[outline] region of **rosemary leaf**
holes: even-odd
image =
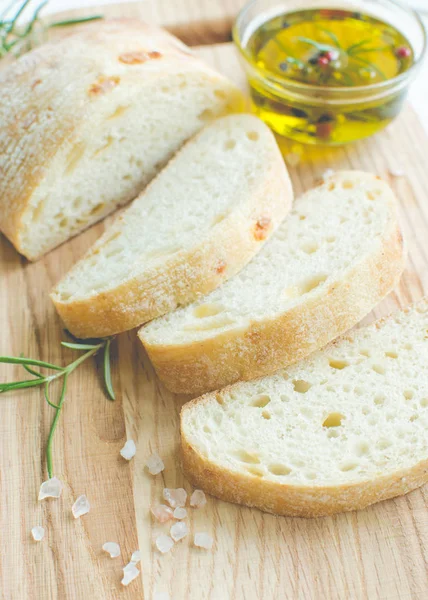
[[[115,395],[112,384],[111,371],[110,357],[110,353],[111,339],[108,339],[104,349],[104,376],[105,384],[108,395],[111,400],[115,400]]]
[[[34,359],[32,359],[20,356],[21,357],[14,357],[0,356],[0,363],[28,365],[35,366],[43,367],[60,371],[63,369],[62,367],[46,362]]]
[[[97,344],[74,343],[66,342],[61,342],[61,345],[68,348],[78,350],[87,350],[94,349],[100,346]]]
[[[319,29],[324,32],[333,42],[338,49],[342,49],[342,47],[340,43],[338,38],[335,33],[326,29],[322,28]]]
[[[44,391],[45,398],[48,404],[52,407],[56,409],[59,409],[60,407],[51,402],[49,395],[49,386],[50,382],[48,381],[45,386]]]
[[[52,422],[48,437],[46,451],[47,468],[48,472],[49,478],[52,478],[53,474],[52,451],[52,447],[54,434],[59,420],[61,409],[65,399],[65,395],[66,391],[68,374],[65,374],[63,384],[59,401],[56,410],[54,418]]]
[[[91,16],[78,18],[54,22],[48,25],[49,28],[69,26],[103,19],[103,15],[95,15]]]

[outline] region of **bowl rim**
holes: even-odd
[[[372,84],[353,86],[323,86],[290,80],[279,77],[271,70],[255,66],[250,55],[246,49],[241,43],[242,39],[238,30],[239,22],[246,14],[249,9],[260,0],[250,0],[240,10],[235,20],[232,30],[232,37],[235,44],[243,58],[250,64],[252,68],[266,79],[282,87],[293,89],[297,92],[324,92],[330,95],[339,94],[358,94],[376,92],[391,88],[412,78],[418,71],[426,55],[428,46],[428,40],[427,29],[421,16],[417,10],[408,5],[403,4],[400,0],[382,0],[383,2],[399,8],[403,10],[414,18],[422,33],[422,38],[423,44],[420,55],[416,61],[404,72],[390,79]]]

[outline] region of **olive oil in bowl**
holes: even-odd
[[[383,128],[399,113],[406,95],[408,84],[423,51],[419,50],[417,57],[415,49],[402,31],[390,23],[376,16],[342,8],[305,8],[279,13],[264,19],[262,14],[247,24],[245,37],[240,35],[247,10],[267,3],[262,0],[255,0],[240,14],[234,32],[235,40],[244,56],[249,80],[251,100],[255,113],[266,122],[279,134],[305,143],[334,145],[347,143],[369,136]],[[423,32],[423,48],[425,44]]]

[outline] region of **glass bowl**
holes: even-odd
[[[279,135],[305,143],[317,145],[340,145],[370,136],[385,127],[399,114],[408,91],[409,85],[417,73],[425,54],[427,42],[425,28],[417,12],[395,0],[361,0],[357,3],[350,0],[252,0],[240,11],[233,29],[233,38],[242,58],[249,84],[253,111]],[[362,86],[344,87],[326,87],[291,80],[258,66],[248,48],[249,41],[254,32],[265,22],[277,16],[306,9],[332,9],[356,11],[379,19],[390,24],[403,34],[412,46],[414,62],[408,69],[397,76],[388,80]]]

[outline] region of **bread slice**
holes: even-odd
[[[211,120],[226,113],[239,111],[243,104],[242,95],[232,83],[197,59],[178,39],[159,29],[140,22],[124,20],[90,24],[63,39],[46,44],[26,55],[0,72],[0,229],[26,258],[35,259],[135,197],[185,141]]]
[[[181,414],[181,433],[184,471],[191,483],[224,500],[255,507],[268,512],[291,516],[314,517],[363,508],[375,502],[406,493],[428,481],[428,298],[392,317],[346,335],[302,361],[270,377],[231,386],[217,393],[210,393],[185,405]]]
[[[271,373],[310,354],[356,324],[396,285],[404,267],[402,238],[397,220],[395,198],[387,184],[370,174],[355,171],[337,173],[296,201],[292,211],[272,239],[244,270],[225,285],[190,306],[151,323],[141,329],[139,335],[160,378],[170,390],[179,393],[199,394],[241,380],[247,380]]]
[[[291,207],[292,189],[284,163],[272,133],[262,121],[251,115],[234,115],[220,119],[210,125],[189,142],[58,285],[53,292],[52,297],[58,311],[70,331],[79,338],[108,336],[129,329],[192,301],[199,295],[209,292],[238,271],[249,261],[280,223]]]

